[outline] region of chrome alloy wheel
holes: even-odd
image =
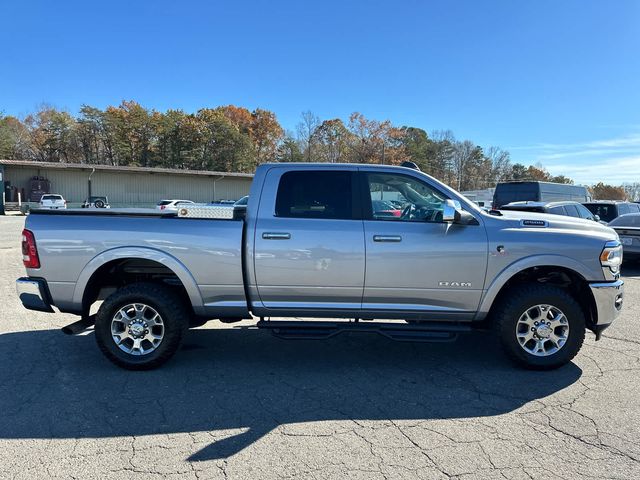
[[[114,316],[111,322],[111,331],[112,337],[117,346],[123,351],[132,355],[147,355],[154,351],[159,346],[163,339],[165,330],[162,318],[158,312],[153,308],[145,304],[137,303],[126,305],[119,309]]]
[[[516,325],[516,334],[519,344],[527,353],[541,357],[552,355],[559,351],[567,341],[569,333],[569,325],[568,320],[562,311],[553,305],[544,304],[540,304],[527,309],[520,317]]]

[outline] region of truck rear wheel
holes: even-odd
[[[169,287],[151,283],[135,283],[119,289],[106,299],[101,306],[96,316],[95,331],[96,340],[100,349],[109,360],[123,368],[133,370],[144,370],[158,367],[171,358],[179,348],[188,327],[189,313],[181,299]]]
[[[581,348],[585,335],[585,316],[579,304],[569,293],[560,288],[549,285],[523,285],[515,288],[506,293],[494,313],[495,326],[505,353],[515,362],[527,368],[545,370],[557,368],[571,361]]]

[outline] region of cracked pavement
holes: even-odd
[[[160,478],[268,479],[272,478],[435,479],[513,479],[640,478],[640,301],[640,265],[625,268],[625,311],[598,343],[589,332],[583,349],[572,363],[551,373],[518,370],[506,360],[489,334],[467,335],[450,344],[396,343],[374,334],[346,334],[322,341],[286,341],[248,327],[248,322],[224,326],[213,322],[190,332],[181,352],[163,368],[149,372],[128,372],[111,365],[98,351],[92,333],[70,338],[59,331],[76,317],[32,312],[23,309],[15,293],[14,279],[23,275],[19,243],[23,217],[0,217],[0,365],[0,477],[20,479],[55,478],[147,479]]]

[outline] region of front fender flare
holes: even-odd
[[[565,268],[573,271],[582,276],[583,278],[588,279],[593,277],[594,272],[585,265],[569,257],[558,255],[534,255],[517,260],[509,265],[498,274],[487,288],[480,303],[480,307],[476,316],[476,320],[483,320],[491,308],[496,298],[503,287],[512,277],[520,272],[533,267],[554,266]]]
[[[194,278],[186,267],[179,260],[163,251],[147,247],[118,247],[103,252],[95,257],[84,267],[79,276],[74,290],[73,301],[74,305],[82,305],[84,293],[87,286],[94,273],[103,265],[114,260],[135,259],[142,259],[154,261],[163,265],[172,270],[180,280],[185,288],[194,309],[197,313],[203,309],[203,302],[201,293]]]

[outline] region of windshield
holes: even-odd
[[[631,214],[628,214],[620,216],[615,219],[608,224],[611,226],[623,226],[636,227],[640,227],[640,214],[635,213]]]
[[[610,222],[617,217],[616,205],[614,204],[587,203],[583,205],[593,214],[599,216],[600,220],[607,222]]]

